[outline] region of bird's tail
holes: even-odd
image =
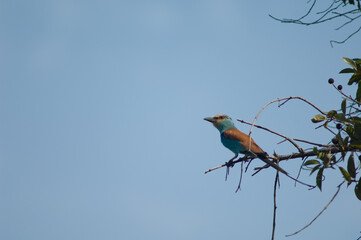
[[[269,165],[277,170],[278,170],[286,175],[288,175],[288,173],[280,167],[270,160],[268,159],[266,153],[261,153],[263,154],[257,154],[257,157]]]

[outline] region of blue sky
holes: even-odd
[[[356,35],[345,44],[330,48],[329,39],[341,40],[352,32],[352,27],[333,32],[339,23],[309,27],[282,24],[269,18],[268,13],[280,17],[299,17],[307,10],[306,2],[270,1],[259,2],[238,1],[0,1],[0,157],[0,238],[9,240],[32,239],[263,239],[270,238],[272,223],[274,170],[268,169],[252,178],[251,171],[244,174],[241,192],[234,194],[239,179],[240,166],[233,167],[229,180],[224,182],[224,169],[204,175],[204,170],[222,164],[234,155],[219,142],[218,131],[202,118],[225,112],[234,119],[252,120],[266,103],[279,97],[302,96],[325,110],[339,108],[341,97],[327,83],[328,77],[334,77],[337,83],[345,83],[346,76],[339,76],[338,71],[347,67],[340,57],[360,57],[360,35]],[[327,203],[342,180],[338,171],[327,171],[323,192],[309,191],[302,186],[295,187],[289,179],[281,177],[281,188],[278,192],[277,240],[307,224]],[[335,201],[310,228],[289,239],[355,239],[359,238],[360,205],[351,188],[344,187]],[[257,123],[291,137],[326,143],[332,135],[321,129],[315,131],[310,119],[317,111],[295,100],[279,108],[271,106],[262,113]],[[283,154],[295,151],[288,143],[277,144],[282,139],[261,130],[254,130],[253,137],[266,152]],[[282,167],[296,176],[300,160],[282,162]],[[303,180],[311,183],[315,180],[306,173],[301,174]],[[249,132],[249,126],[236,124],[242,131]],[[352,89],[344,85],[345,91],[351,93]],[[252,168],[263,164],[255,161]]]

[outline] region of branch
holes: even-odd
[[[334,200],[338,194],[342,185],[345,181],[344,181],[336,187],[338,188],[338,189],[332,198],[329,202],[315,218],[309,223],[301,229],[291,234],[286,235],[286,237],[289,237],[297,234],[302,231],[308,227],[323,213]]]
[[[347,16],[344,17],[347,17],[349,20],[350,18],[350,20],[346,22],[334,30],[338,30],[342,28],[348,24],[352,22],[358,18],[361,17],[361,14],[356,17],[354,18],[351,18]],[[343,14],[340,14],[341,17]]]
[[[302,148],[301,148],[291,139],[286,136],[271,130],[267,128],[263,127],[259,125],[253,125],[256,127],[272,133],[279,136],[284,138],[297,148],[300,153],[303,153],[304,152]],[[250,125],[252,125],[252,123],[247,122],[243,120],[237,119],[237,121]]]
[[[311,12],[317,1],[318,0],[314,0],[313,4],[311,6],[306,14],[298,19],[296,20],[299,21],[304,18],[308,16]],[[331,7],[333,5],[332,3]]]
[[[296,141],[302,142],[317,146],[322,147],[328,147],[328,145],[325,145],[312,142],[304,140],[298,139],[293,139]]]
[[[340,4],[333,8],[327,8],[330,10],[319,12],[324,14],[316,20],[312,22],[304,22],[299,20],[303,18],[303,17],[299,19],[281,19],[274,17],[272,15],[268,15],[275,20],[279,21],[283,23],[291,23],[309,26],[310,25],[314,25],[328,21],[342,16],[338,15],[331,17],[325,18],[328,14],[337,9],[340,7],[341,7],[342,3],[340,3]],[[345,14],[343,15],[352,13],[356,10],[352,10],[348,12],[343,13]],[[311,8],[309,11],[310,13],[310,10],[312,10]],[[308,14],[306,16],[310,14],[308,13]],[[312,7],[313,9],[313,6]]]
[[[330,4],[330,6],[324,10],[319,12],[317,12],[317,14],[321,14],[328,11],[328,10],[332,8],[334,4],[340,1],[341,0],[334,0],[332,4]]]
[[[345,146],[342,150],[339,146],[333,145],[326,145],[327,147],[320,149],[317,150],[320,152],[324,152],[334,154],[332,153],[348,152],[352,151],[353,152],[361,152],[361,149],[356,148],[351,146]],[[293,153],[286,155],[281,155],[276,157],[268,156],[269,158],[274,159],[278,159],[279,161],[290,160],[290,159],[303,158],[313,156],[317,156],[317,154],[312,151],[306,151],[308,152],[300,153]],[[252,160],[256,157],[252,157],[246,156],[245,157],[241,157],[233,162],[235,164],[243,161],[247,162],[248,160]],[[227,163],[226,163],[219,166],[206,170],[205,173],[206,174],[217,169],[228,166],[227,165]],[[266,164],[265,168],[269,166],[267,165]]]
[[[333,0],[332,2],[325,10],[317,12],[315,16],[322,15],[315,20],[311,22],[302,21],[303,19],[309,16],[314,8],[317,1],[318,0],[314,0],[311,6],[306,13],[301,17],[297,19],[290,19],[282,18],[284,19],[277,18],[269,14],[271,18],[282,23],[290,23],[304,25],[306,26],[318,24],[333,20],[337,18],[344,18],[349,19],[335,30],[338,30],[342,28],[355,20],[361,16],[359,15],[356,17],[351,17],[350,15],[356,14],[361,12],[361,7],[360,0],[357,0],[357,7],[352,10],[343,12],[338,10],[343,8],[347,4],[342,0]],[[337,43],[340,44],[344,43],[354,35],[361,30],[358,29],[347,37],[344,41],[333,41],[335,40],[330,41],[331,47],[333,47],[333,43]]]
[[[345,146],[344,149],[342,149],[338,146],[334,145],[327,145],[329,146],[321,149],[318,149],[318,151],[322,152],[326,152],[326,153],[330,152],[331,154],[335,153],[346,152],[361,152],[361,150],[357,148],[350,146]],[[287,155],[280,155],[279,157],[279,161],[288,160],[297,158],[301,158],[313,156],[317,156],[317,154],[312,151],[309,151],[302,154],[300,153],[294,153]]]
[[[360,28],[351,34],[345,39],[342,41],[337,41],[331,40],[330,43],[333,48],[333,44],[332,43],[342,44],[346,42],[348,40],[354,35],[360,31],[361,30],[361,26]]]
[[[301,100],[305,102],[310,105],[318,111],[324,115],[326,115],[326,113],[321,110],[316,106],[307,100],[301,97],[297,96],[292,96],[288,97],[279,99],[273,100],[268,103],[259,111],[252,124],[249,135],[250,138],[249,143],[249,151],[251,147],[251,137],[253,126],[254,126],[256,121],[258,117],[265,108],[269,105],[275,102],[278,102],[280,107],[287,102],[292,99],[296,99]],[[285,101],[283,102],[281,104],[281,101]]]

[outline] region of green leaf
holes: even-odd
[[[321,165],[320,163],[319,165],[317,165],[311,170],[310,175],[311,175],[322,166]]]
[[[344,141],[342,138],[340,133],[337,133],[335,137],[338,141],[338,144],[343,145]]]
[[[346,111],[347,99],[349,98],[345,98],[342,102],[341,105],[341,109],[344,115],[345,113],[346,115]]]
[[[352,152],[350,156],[351,157],[349,157],[347,166],[347,170],[350,175],[350,177],[354,178],[356,177],[356,173],[354,161],[354,156]]]
[[[348,85],[352,85],[353,83],[357,83],[361,81],[361,73],[354,73],[351,77],[348,83]]]
[[[349,68],[345,68],[347,69],[344,69],[339,72],[340,74],[347,73],[355,73],[355,69]]]
[[[322,190],[322,184],[323,172],[324,168],[322,168],[324,167],[320,168],[317,174],[316,181],[317,186],[320,190],[321,192]]]
[[[345,119],[345,115],[342,113],[337,114],[335,115],[335,119],[339,121],[344,121]]]
[[[360,146],[361,148],[361,140],[356,139],[352,139],[351,137],[350,146],[356,148],[361,149]]]
[[[360,123],[361,123],[361,118],[359,117],[354,117],[356,116],[350,118],[351,121],[349,122],[353,124]]]
[[[349,173],[342,167],[339,167],[340,170],[343,175],[343,176],[348,183],[348,185],[352,183],[351,177]]]
[[[317,147],[313,147],[313,153],[318,154],[319,150],[318,151]]]
[[[330,118],[335,116],[337,113],[337,111],[333,110],[332,110],[328,112],[326,116],[326,117]],[[322,114],[321,116],[323,116]]]
[[[353,60],[355,63],[358,71],[361,70],[361,59],[355,58]]]
[[[350,143],[350,145],[354,146],[361,145],[361,124],[360,122],[356,122],[354,125],[354,128],[350,127],[350,132],[351,133],[347,132],[351,138]]]
[[[319,164],[321,163],[317,160],[310,160],[306,161],[303,165],[305,166],[317,164]]]
[[[353,128],[350,126],[349,125],[346,129],[346,131],[350,137],[351,138],[350,143],[352,145],[361,145],[361,124],[358,120],[354,125],[354,128]]]
[[[335,116],[336,120],[341,121],[339,122],[344,122],[346,119],[344,114],[342,113],[337,114]]]
[[[358,182],[355,187],[355,194],[360,201],[361,199],[361,176]]]
[[[355,122],[354,127],[354,134],[358,137],[356,138],[361,138],[361,123],[359,122]]]
[[[354,128],[352,126],[348,125],[345,130],[346,130],[346,133],[352,138],[353,138],[354,132]]]
[[[357,145],[351,145],[352,147],[356,149],[361,150],[361,144]]]
[[[326,153],[324,152],[319,152],[317,157],[322,160],[325,161],[326,159]]]
[[[342,57],[343,60],[347,63],[354,69],[356,70],[356,66],[353,60],[345,57]]]
[[[315,115],[313,119],[310,120],[314,123],[316,123],[321,122],[325,120],[327,118],[325,116],[321,114],[316,114],[318,115]]]

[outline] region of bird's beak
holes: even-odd
[[[206,118],[203,119],[212,123],[214,122],[214,118],[210,117],[208,117]]]

